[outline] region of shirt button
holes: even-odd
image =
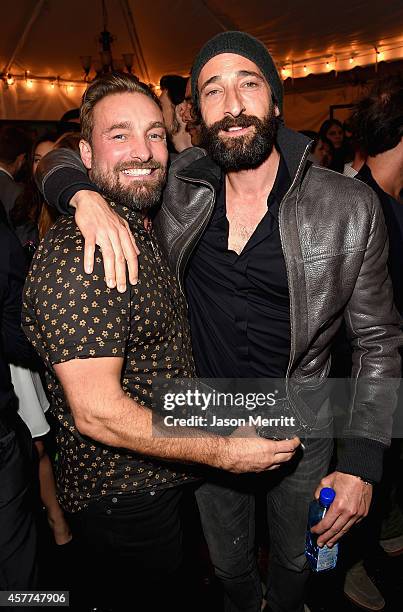
[[[106,510],[106,514],[111,515],[112,514],[112,510],[108,509]]]
[[[117,501],[117,497],[113,497],[112,500],[113,503],[117,503],[118,499]]]

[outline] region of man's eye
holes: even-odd
[[[206,92],[206,96],[211,96],[215,95],[220,91],[217,89],[213,89],[215,90],[210,90]]]
[[[116,134],[118,135],[114,135],[113,138],[115,140],[122,141],[126,140],[126,135],[122,134]]]
[[[149,136],[150,139],[153,140],[159,140],[163,141],[167,139],[166,138],[165,134],[155,133],[150,133]]]
[[[243,84],[244,87],[249,88],[254,88],[258,86],[259,85],[255,82],[251,81],[249,82],[247,82]]]

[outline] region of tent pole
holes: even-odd
[[[6,64],[3,69],[3,74],[7,74],[14,61],[15,58],[18,54],[22,48],[29,33],[41,10],[45,0],[38,0],[35,5],[34,9],[31,15],[29,20],[26,25],[22,34],[19,39],[15,48],[9,60]]]
[[[121,5],[126,7],[127,23],[128,27],[130,36],[134,36],[135,43],[138,50],[138,56],[141,61],[141,67],[142,71],[148,82],[150,82],[150,79],[146,63],[144,57],[140,41],[138,36],[133,17],[132,12],[130,8],[128,0],[121,0]],[[133,45],[133,39],[132,42]]]
[[[134,54],[136,59],[137,65],[142,75],[143,80],[145,77],[144,69],[140,60],[135,40],[132,32],[130,26],[126,12],[123,0],[120,0],[120,6],[126,25]]]
[[[242,29],[233,22],[228,16],[221,14],[221,15],[214,11],[208,4],[205,0],[199,0],[199,1],[209,14],[216,22],[223,31],[234,30],[238,30]]]

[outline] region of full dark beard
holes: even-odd
[[[226,172],[233,172],[256,168],[266,160],[272,151],[275,143],[279,121],[272,110],[262,121],[257,116],[241,115],[235,118],[227,116],[208,127],[202,119],[201,123],[201,146],[205,148],[213,160]],[[227,130],[231,127],[247,127],[254,125],[255,129],[253,133],[237,137],[223,137],[219,135],[223,130]]]
[[[103,172],[94,164],[89,174],[91,179],[105,197],[105,198],[118,204],[134,210],[143,211],[150,209],[160,201],[162,193],[166,180],[166,168],[157,162],[141,164],[137,164],[130,162],[123,162],[116,165],[112,172]],[[135,181],[130,185],[123,185],[119,180],[119,172],[129,168],[152,168],[156,170],[156,178],[152,181]]]

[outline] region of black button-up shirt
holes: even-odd
[[[140,250],[138,283],[121,294],[105,285],[101,254],[96,252],[93,274],[87,276],[83,271],[84,240],[72,217],[60,217],[39,247],[34,257],[26,285],[23,312],[23,325],[27,336],[46,364],[47,387],[51,397],[51,411],[56,420],[56,433],[59,455],[56,473],[59,497],[64,508],[72,512],[77,511],[104,495],[128,494],[175,486],[187,480],[189,473],[187,468],[118,448],[107,446],[80,434],[75,425],[73,417],[61,385],[54,373],[53,365],[73,359],[83,359],[93,357],[124,357],[121,384],[126,394],[141,405],[151,407],[153,394],[152,387],[154,379],[186,378],[195,375],[185,305],[177,282],[171,273],[152,235],[145,231],[142,218],[125,207],[116,206],[117,213],[127,219]]]
[[[291,180],[285,161],[281,158],[275,182],[267,202],[268,210],[239,256],[228,248],[229,225],[226,214],[225,176],[217,197],[216,206],[207,228],[196,248],[189,263],[186,278],[186,291],[188,300],[193,350],[198,374],[203,377],[233,378],[254,377],[280,378],[285,376],[289,360],[290,346],[290,324],[288,283],[278,224],[279,204],[290,186]]]

